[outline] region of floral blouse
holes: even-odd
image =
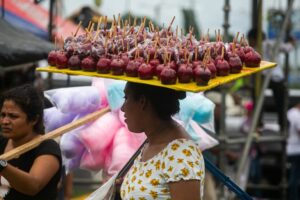
[[[121,187],[121,198],[124,200],[170,200],[171,198],[168,183],[171,182],[176,182],[182,180],[199,180],[201,184],[200,193],[202,200],[203,198],[205,167],[201,151],[194,141],[185,139],[176,139],[168,144],[162,151],[150,159],[144,162],[141,161],[141,153],[136,159],[133,165],[125,177]]]

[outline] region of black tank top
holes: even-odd
[[[53,140],[46,140],[39,145],[35,148],[21,155],[19,158],[7,161],[12,165],[28,173],[34,161],[38,156],[45,155],[52,155],[56,157],[59,161],[60,165],[59,169],[49,182],[37,195],[33,196],[29,196],[21,193],[12,188],[10,188],[8,192],[4,198],[4,200],[55,200],[57,195],[57,186],[59,181],[60,181],[62,165],[61,153],[59,145]],[[8,141],[5,137],[0,136],[0,155],[3,154]]]

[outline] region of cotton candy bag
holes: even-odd
[[[109,151],[109,148],[112,143],[116,133],[122,126],[121,122],[120,122],[117,114],[110,112],[105,114],[92,123],[88,126],[83,129],[80,133],[80,139],[83,144],[87,150],[83,155],[83,159],[81,165],[81,167],[94,170],[100,170],[104,165],[106,157]]]
[[[114,140],[112,145],[111,160],[108,166],[106,166],[108,175],[113,175],[123,168],[123,167],[136,151],[144,141],[146,137],[144,133],[134,133],[130,132],[127,128],[123,127],[121,127],[117,132],[115,135]]]
[[[95,111],[100,108],[101,102],[101,98],[99,94],[99,92],[97,88],[92,86],[86,86],[82,87],[78,87],[62,88],[49,92],[50,99],[57,108],[63,113],[79,113],[83,112],[88,113]]]
[[[56,129],[73,121],[73,120],[76,116],[76,114],[72,113],[63,113],[55,107],[51,107],[51,108],[44,109],[44,119],[45,131],[48,132],[49,132]]]
[[[193,93],[187,92],[187,96],[184,100],[180,100],[180,110],[178,115],[179,119],[183,121],[186,124],[191,119],[200,124],[208,123],[212,123],[214,108],[215,106],[213,102],[212,102],[203,95],[203,93]]]

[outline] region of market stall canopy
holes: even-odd
[[[4,10],[4,19],[6,20],[15,26],[21,28],[30,32],[41,38],[45,39],[49,38],[48,28],[49,22],[49,11],[43,7],[39,4],[35,4],[33,0],[6,0],[4,4],[0,4],[0,8]],[[53,23],[54,23],[53,32],[53,37],[60,38],[62,37],[65,38],[71,35],[76,29],[76,24],[69,20],[64,19],[60,16],[54,16]],[[83,33],[83,29],[79,29],[79,34]]]
[[[3,14],[3,18],[10,23],[17,27],[32,33],[37,36],[42,38],[47,39],[49,38],[47,29],[42,24],[36,20],[41,18],[40,16],[36,16],[40,13],[36,11],[40,9],[45,10],[39,5],[37,5],[32,2],[34,1],[23,1],[17,0],[19,1],[5,1],[2,6],[2,3],[0,6],[2,10]],[[47,9],[43,12],[47,13]],[[46,16],[47,21],[48,17]]]
[[[50,50],[54,49],[54,45],[51,43],[41,39],[34,35],[26,31],[17,28],[13,26],[6,21],[0,18],[0,66],[9,66],[21,64],[46,59],[47,55]]]

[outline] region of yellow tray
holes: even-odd
[[[100,74],[96,72],[88,72],[80,70],[60,69],[55,68],[57,67],[50,67],[52,66],[38,68],[35,70],[40,71],[55,73],[61,73],[71,75],[79,75],[97,77],[108,78],[133,82],[146,84],[163,87],[169,88],[182,91],[198,92],[208,90],[221,85],[240,78],[246,76],[259,72],[263,70],[271,68],[276,66],[276,63],[265,61],[261,61],[260,67],[255,68],[251,68],[243,67],[242,72],[237,74],[230,74],[229,76],[219,77],[210,80],[207,86],[199,86],[194,82],[188,83],[182,84],[184,83],[177,83],[173,85],[167,85],[161,84],[160,80],[155,77],[151,80],[142,80],[137,77],[129,77],[124,75],[120,76],[116,76],[111,74]]]

